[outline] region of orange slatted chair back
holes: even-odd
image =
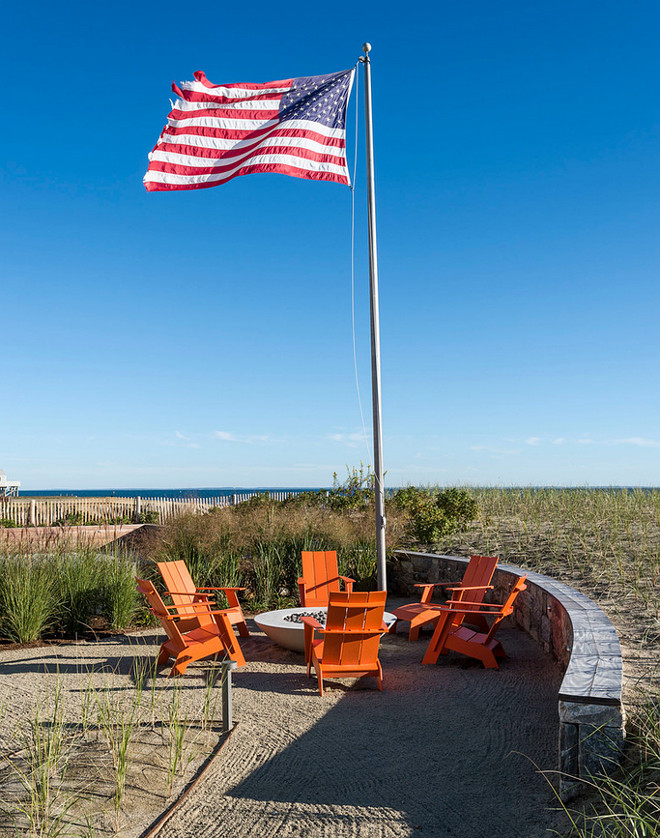
[[[306,584],[306,606],[312,605],[321,606],[327,605],[331,593],[340,591],[340,582],[336,551],[302,551],[302,574]]]
[[[498,562],[498,558],[490,556],[475,556],[471,557],[462,580],[456,587],[469,589],[470,587],[489,586]],[[457,590],[450,592],[454,601],[466,600],[475,603],[479,603],[483,600],[486,590]],[[465,607],[471,610],[478,610],[479,604]]]
[[[492,638],[499,623],[513,612],[514,608],[514,602],[518,595],[527,587],[525,583],[527,575],[520,577],[512,588],[508,596],[497,615],[486,636],[484,643],[486,643]]]
[[[204,601],[195,598],[196,590],[195,584],[184,561],[180,560],[156,563],[172,602],[177,608],[177,613],[179,617],[196,618],[200,627],[215,623],[211,614],[205,614],[201,608],[194,609],[189,605],[196,601]]]
[[[323,648],[323,665],[338,665],[350,669],[351,665],[355,666],[373,663],[377,660],[381,634],[365,634],[382,629],[387,592],[383,591],[373,592],[334,592],[330,594]]]
[[[138,591],[145,596],[153,613],[159,620],[163,629],[166,633],[169,639],[181,648],[185,648],[185,642],[173,618],[167,611],[161,598],[154,586],[150,581],[136,578]]]

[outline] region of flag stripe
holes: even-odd
[[[171,127],[186,127],[188,126],[208,128],[213,128],[221,130],[248,130],[248,125],[253,129],[263,128],[278,124],[278,120],[273,118],[265,119],[252,119],[248,117],[244,119],[230,118],[224,118],[208,116],[194,117],[174,118],[168,117],[168,125]]]
[[[250,135],[255,131],[266,131],[270,127],[280,126],[284,128],[304,132],[312,132],[327,137],[335,137],[345,140],[345,130],[331,128],[309,120],[287,120],[283,123],[276,120],[267,120],[258,125],[256,120],[251,131],[248,131],[245,126],[249,124],[243,121],[235,120],[240,124],[232,129],[227,128],[223,129],[218,126],[207,125],[204,121],[199,124],[196,118],[189,118],[181,121],[179,125],[169,125],[165,127],[164,131],[181,135],[188,132],[205,136],[211,136],[224,137],[227,130],[233,130],[238,134]],[[214,131],[221,131],[213,135]]]
[[[250,164],[241,166],[230,173],[216,175],[184,176],[154,170],[149,172],[145,178],[145,183],[150,191],[157,189],[162,189],[165,184],[170,185],[166,188],[178,189],[199,188],[214,186],[232,179],[237,176],[253,173],[261,173],[272,172],[290,174],[297,177],[345,183],[345,179],[343,175],[328,169],[310,166],[301,165],[299,161],[294,160],[287,163],[270,161],[266,164]]]
[[[173,105],[165,126],[152,153],[144,182],[148,190],[203,188],[225,182],[237,176],[257,172],[277,172],[305,178],[349,184],[345,146],[345,113],[354,70],[329,75],[256,84],[212,85],[202,73],[195,73],[195,81],[171,86],[179,97]]]
[[[214,149],[191,149],[189,146],[165,143],[159,145],[150,155],[150,160],[164,159],[164,153],[177,158],[182,164],[203,166],[212,165],[211,160],[221,161],[241,158],[255,152],[257,148],[261,149],[265,147],[276,148],[302,149],[313,153],[320,154],[335,158],[338,163],[344,159],[343,149],[335,147],[329,147],[304,137],[283,137],[269,136],[254,143],[238,147],[238,144],[220,154]]]
[[[308,157],[276,152],[274,153],[253,155],[248,159],[251,164],[283,163],[312,170],[325,171],[341,174],[344,168],[336,162],[312,159],[320,155],[312,155]],[[243,162],[219,165],[217,169],[210,168],[209,172],[201,173],[192,167],[183,166],[181,167],[155,160],[149,171],[169,172],[173,175],[190,176],[198,176],[212,179],[217,176],[223,178],[241,168],[245,163]],[[190,169],[192,171],[180,172],[170,170],[179,168]]]
[[[191,147],[197,149],[194,153],[200,156],[218,156],[218,152],[254,147],[268,137],[273,139],[289,140],[291,145],[297,145],[297,141],[304,140],[328,148],[345,148],[345,141],[337,138],[329,138],[309,132],[302,133],[280,128],[264,132],[256,137],[252,134],[244,140],[236,140],[220,137],[212,137],[204,135],[182,134],[175,135],[164,132],[159,139],[155,149],[160,150],[167,146],[166,150],[181,153],[191,153]]]
[[[196,174],[220,172],[231,169],[248,158],[256,159],[254,150],[246,150],[243,154],[221,159],[213,162],[208,159],[202,159],[187,155],[176,154],[164,151],[158,150],[152,153],[151,160],[151,168],[181,174]],[[260,155],[277,155],[289,158],[293,156],[312,161],[332,163],[341,169],[343,162],[343,157],[321,153],[303,147],[295,148],[288,148],[285,153],[276,145],[266,144],[259,148]],[[167,164],[162,167],[156,164]]]

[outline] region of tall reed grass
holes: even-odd
[[[60,596],[57,584],[57,577],[52,566],[38,557],[15,555],[0,556],[0,633],[10,640],[22,643],[28,643],[39,639],[56,625],[60,604]]]
[[[11,551],[0,552],[0,636],[16,642],[26,643],[35,641],[47,636],[74,636],[89,629],[90,620],[96,616],[104,617],[113,629],[122,629],[132,622],[139,603],[135,588],[136,562],[128,556],[100,554],[92,548],[83,546],[77,549],[62,548],[46,553],[32,552],[24,547]]]

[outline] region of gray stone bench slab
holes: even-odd
[[[605,613],[588,597],[563,583],[541,574],[506,565],[498,565],[493,580],[492,600],[502,602],[512,584],[520,576],[527,574],[527,589],[517,598],[512,619],[564,666],[564,675],[558,697],[559,727],[559,763],[562,796],[569,799],[579,787],[579,781],[598,773],[609,772],[618,764],[624,743],[625,714],[622,699],[623,672],[620,645],[615,629]],[[415,583],[444,581],[460,582],[468,562],[467,558],[407,551],[395,551],[395,564],[390,577],[398,593],[418,598],[420,590],[413,587]]]

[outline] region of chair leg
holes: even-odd
[[[378,670],[377,679],[378,687],[379,691],[382,691],[383,687],[382,686],[382,667],[380,663],[380,661],[378,661]]]
[[[187,654],[180,654],[176,659],[174,664],[171,669],[168,677],[173,677],[184,674],[188,665],[192,660],[191,656]]]
[[[247,622],[243,621],[236,624],[236,627],[240,636],[245,638],[250,637],[248,628],[246,623]]]
[[[480,654],[473,655],[481,661],[485,668],[499,669],[499,665],[493,652],[487,646],[481,646],[479,649]]]
[[[422,664],[436,664],[440,654],[446,653],[445,644],[453,623],[453,616],[446,613],[444,613],[437,623],[433,634],[424,656],[422,660]]]
[[[320,664],[317,668],[315,665],[317,675],[317,679],[319,692],[322,698],[324,694],[323,681],[323,676],[321,666],[320,668]]]
[[[164,665],[169,659],[170,655],[168,651],[164,647],[165,644],[163,644],[160,649],[157,664],[159,666]]]

